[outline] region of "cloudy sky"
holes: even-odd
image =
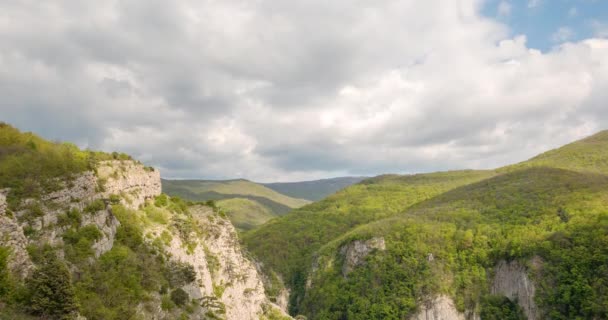
[[[407,173],[466,168],[490,168],[525,159],[535,154],[608,127],[608,0],[300,0],[123,0],[91,1],[69,0],[1,0],[0,5],[0,120],[51,139],[72,141],[85,148],[123,151],[161,169],[164,178],[245,178],[261,181],[294,181],[346,175],[373,175],[381,173]]]

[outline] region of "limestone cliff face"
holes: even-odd
[[[459,312],[456,308],[452,299],[447,296],[442,295],[435,298],[425,302],[420,306],[419,310],[410,320],[464,320],[466,319],[465,315]]]
[[[364,240],[357,240],[347,245],[343,246],[340,250],[340,254],[344,256],[344,263],[342,269],[342,273],[344,278],[358,266],[364,263],[366,257],[374,250],[385,250],[386,247],[384,238],[380,237],[376,237],[371,239],[363,241]]]
[[[31,262],[26,248],[28,243],[23,231],[23,230],[15,218],[14,215],[8,212],[6,200],[6,194],[9,190],[0,190],[0,246],[5,246],[11,248],[12,252],[9,262],[9,266],[14,273],[22,277],[26,276],[33,266]]]
[[[202,206],[190,207],[190,212],[197,222],[203,228],[202,234],[195,234],[185,235],[189,239],[184,239],[184,235],[175,234],[165,249],[169,254],[172,261],[192,265],[196,273],[196,281],[182,287],[189,295],[191,299],[200,301],[203,307],[202,314],[212,313],[216,317],[221,319],[236,320],[260,319],[269,309],[280,310],[277,306],[273,305],[266,296],[261,277],[252,261],[248,259],[241,250],[235,228],[226,218],[221,217],[210,208]],[[164,232],[171,232],[171,227],[158,225],[151,228],[152,238],[160,236]],[[143,314],[145,318],[156,319],[165,318],[169,315],[158,311],[154,313]]]
[[[498,295],[503,295],[513,301],[517,301],[520,306],[529,320],[539,319],[539,311],[534,300],[536,288],[534,284],[529,277],[527,268],[524,265],[517,261],[508,262],[503,260],[499,262],[495,270],[495,274],[492,285],[491,292]]]
[[[160,194],[160,175],[158,171],[146,167],[134,161],[107,161],[100,164],[97,172],[86,172],[70,179],[57,181],[60,186],[59,190],[43,195],[38,199],[23,199],[15,212],[9,212],[6,203],[7,190],[0,192],[0,245],[12,247],[10,265],[20,276],[26,276],[31,269],[32,264],[25,248],[30,244],[37,244],[48,243],[55,246],[63,244],[62,235],[70,227],[61,225],[60,217],[70,210],[90,211],[83,215],[79,226],[94,225],[102,232],[102,238],[93,245],[93,249],[97,257],[112,248],[115,236],[119,223],[112,213],[108,204],[108,199],[113,195],[121,195],[123,204],[131,208],[137,208],[147,200]],[[94,207],[90,205],[96,201],[99,205]]]
[[[144,204],[147,199],[151,199],[161,194],[161,180],[159,171],[142,165],[132,161],[108,161],[102,163],[97,169],[99,180],[105,181],[101,197],[107,198],[113,195],[122,195],[122,204],[129,208],[135,209]]]

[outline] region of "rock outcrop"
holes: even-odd
[[[100,180],[105,181],[101,197],[107,198],[113,195],[120,195],[122,204],[132,209],[136,209],[143,205],[147,199],[153,198],[161,194],[161,185],[160,172],[152,168],[143,166],[142,164],[132,161],[116,161],[110,161],[102,162],[97,169],[98,175]]]
[[[456,308],[453,301],[449,296],[442,295],[432,299],[424,302],[421,305],[418,312],[410,320],[464,320],[466,319],[465,315],[459,312]]]
[[[33,266],[26,249],[27,245],[27,241],[22,228],[12,214],[8,212],[6,197],[8,190],[0,190],[0,246],[11,248],[11,254],[9,262],[9,267],[13,272],[21,277],[25,277],[29,272]]]
[[[25,248],[30,244],[34,242],[39,244],[48,243],[55,246],[63,245],[62,235],[70,226],[61,225],[60,218],[73,209],[79,212],[89,211],[82,214],[80,226],[95,225],[101,232],[102,236],[92,247],[97,257],[111,249],[113,245],[115,234],[120,223],[111,212],[108,202],[111,197],[115,196],[128,208],[136,209],[147,200],[160,195],[161,191],[160,173],[156,170],[145,167],[141,164],[134,161],[106,161],[99,164],[97,173],[90,171],[68,179],[57,181],[60,186],[59,190],[42,195],[39,199],[23,199],[17,210],[11,215],[6,214],[6,190],[0,197],[1,208],[0,223],[0,244],[12,247],[11,266],[20,270],[19,274],[25,276],[31,268],[31,262]],[[35,237],[26,237],[24,230],[28,229],[30,233],[35,233]],[[98,206],[91,206],[96,202]]]
[[[365,241],[361,240],[357,240],[350,243],[344,246],[340,250],[340,254],[344,256],[344,263],[342,269],[342,273],[344,278],[358,266],[364,263],[365,259],[372,251],[377,250],[385,250],[386,247],[384,238],[380,237],[376,237]]]
[[[270,308],[278,311],[280,308],[270,302],[266,295],[261,277],[254,263],[245,256],[241,250],[236,231],[228,219],[221,217],[210,208],[203,206],[190,207],[190,212],[204,230],[202,235],[194,236],[187,240],[175,234],[165,249],[170,255],[171,260],[181,264],[185,263],[194,267],[196,274],[196,281],[181,287],[192,299],[201,301],[201,305],[205,308],[204,313],[211,312],[214,316],[222,319],[257,320]],[[171,232],[166,226],[155,226],[151,231],[154,236],[158,237],[164,232]],[[162,318],[161,314],[155,317]]]
[[[508,262],[503,260],[499,262],[496,268],[491,290],[492,294],[503,295],[515,302],[516,301],[523,310],[529,320],[539,319],[539,311],[534,300],[536,288],[534,284],[529,277],[527,268],[518,261],[514,261]]]

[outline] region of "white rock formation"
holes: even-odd
[[[516,301],[523,310],[529,320],[539,319],[539,311],[534,301],[535,291],[535,285],[529,278],[526,267],[520,263],[516,261],[507,262],[503,260],[498,263],[495,270],[495,274],[491,290],[492,294],[503,295],[513,301]]]
[[[6,194],[8,190],[0,190],[0,246],[8,247],[11,248],[11,254],[9,262],[9,268],[16,274],[22,277],[26,276],[32,268],[33,266],[26,249],[27,241],[22,228],[13,216],[7,212]]]
[[[130,208],[135,209],[139,208],[147,200],[155,197],[161,194],[161,186],[160,171],[147,167],[139,163],[132,161],[120,161],[119,160],[102,162],[97,169],[99,178],[103,180],[108,179],[104,184],[104,190],[100,195],[106,199],[112,195],[123,195],[122,204]]]
[[[160,195],[161,191],[160,173],[156,170],[146,169],[142,164],[132,161],[104,161],[98,167],[98,174],[91,172],[86,172],[61,183],[65,186],[59,190],[43,195],[39,200],[33,199],[27,199],[23,200],[19,210],[14,213],[14,217],[10,217],[3,213],[0,218],[0,245],[5,243],[13,248],[11,263],[17,266],[23,266],[24,274],[28,271],[31,264],[25,248],[32,240],[27,239],[23,232],[23,228],[32,228],[37,234],[37,243],[48,243],[54,245],[59,245],[63,244],[62,235],[67,228],[56,225],[59,216],[73,209],[82,211],[94,201],[104,199],[104,202],[113,195],[123,196],[121,200],[126,207],[136,209],[147,200]],[[107,206],[100,210],[92,213],[83,213],[81,226],[96,225],[103,235],[101,239],[92,246],[97,257],[112,248],[116,231],[119,225],[118,221]],[[33,207],[39,208],[42,212],[41,216],[31,217],[31,211]],[[6,197],[4,192],[0,199],[4,206],[1,210],[5,210]],[[30,215],[27,219],[23,218]]]
[[[386,247],[384,238],[380,237],[375,237],[366,241],[358,240],[354,241],[344,246],[340,249],[340,253],[344,256],[345,260],[342,269],[342,273],[345,277],[354,270],[354,268],[362,264],[367,256],[374,250],[385,250]]]
[[[192,265],[197,274],[196,281],[181,288],[189,294],[190,298],[219,304],[225,306],[225,318],[229,320],[257,320],[264,312],[264,306],[269,306],[278,310],[282,310],[271,303],[265,294],[262,279],[254,263],[245,257],[241,249],[236,231],[230,221],[220,217],[208,207],[198,206],[190,208],[190,212],[204,230],[204,235],[200,237],[192,236],[190,242],[195,240],[197,244],[195,248],[189,250],[185,241],[175,234],[169,244],[165,249],[171,255],[171,260]],[[158,236],[164,231],[168,232],[171,230],[166,226],[155,226],[152,230],[154,235]]]
[[[459,312],[456,308],[453,301],[449,296],[442,295],[435,298],[425,302],[420,306],[419,311],[410,320],[466,320],[465,315]]]

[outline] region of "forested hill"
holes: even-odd
[[[242,230],[249,230],[275,217],[283,215],[293,209],[298,208],[311,202],[309,200],[294,198],[278,192],[257,183],[242,179],[234,180],[162,180],[163,192],[173,196],[178,196],[189,201],[206,201],[213,200],[228,216],[236,227]]]
[[[458,319],[480,315],[482,319],[608,319],[608,229],[608,133],[601,133],[545,153],[522,163],[488,171],[456,171],[408,176],[387,175],[365,180],[319,202],[308,205],[245,234],[244,240],[249,249],[264,263],[268,273],[278,274],[269,292],[280,292],[281,278],[291,291],[290,307],[293,314],[303,313],[310,319],[421,319],[424,312],[443,312],[444,319]]]
[[[365,179],[365,177],[340,177],[336,178],[308,181],[276,183],[261,183],[265,186],[278,192],[295,198],[299,198],[314,201],[318,201],[344,188],[357,183]]]

